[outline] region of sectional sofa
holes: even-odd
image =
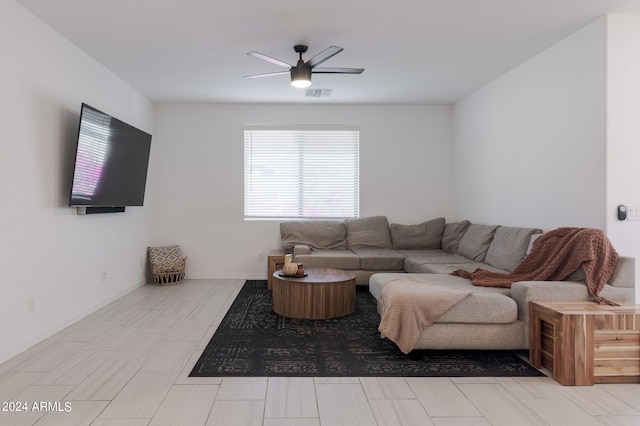
[[[467,279],[449,274],[457,269],[474,270],[478,268],[505,273],[511,272],[527,254],[534,239],[543,233],[542,229],[476,224],[465,221],[446,223],[444,218],[438,218],[414,225],[390,224],[384,215],[340,221],[291,221],[280,223],[281,247],[293,254],[295,262],[303,263],[305,267],[325,267],[349,270],[355,273],[357,285],[367,285],[379,304],[382,287],[390,281],[409,276],[430,284],[470,289],[474,292],[455,306],[423,331],[413,349],[527,349],[529,345],[529,302],[537,300],[590,300],[581,267],[563,281],[523,281],[514,283],[511,288],[476,287]],[[620,256],[615,271],[600,294],[611,300],[634,302],[635,298],[635,262],[633,258]]]

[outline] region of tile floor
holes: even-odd
[[[640,425],[640,384],[600,385],[589,387],[564,387],[548,378],[189,378],[188,374],[243,284],[244,280],[186,280],[182,285],[169,287],[146,285],[103,308],[0,366],[0,425],[88,425],[105,426],[208,425],[321,426],[390,425]],[[17,412],[15,402],[27,402],[27,411]],[[34,402],[50,403],[43,407],[33,407]]]

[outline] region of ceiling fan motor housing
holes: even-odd
[[[297,81],[301,82],[305,81],[309,83],[295,87],[308,87],[311,83],[311,72],[312,74],[311,68],[303,65],[297,65],[299,66],[292,67],[290,71],[292,84]]]

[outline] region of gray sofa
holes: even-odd
[[[379,301],[382,287],[391,280],[406,277],[408,273],[426,282],[440,285],[473,289],[473,293],[455,306],[422,332],[414,349],[527,349],[529,345],[529,302],[537,300],[590,300],[581,267],[564,281],[526,281],[514,283],[511,288],[474,287],[469,280],[448,274],[457,269],[473,270],[477,268],[506,273],[511,272],[527,254],[534,239],[543,232],[539,229],[473,224],[468,221],[445,223],[445,219],[439,218],[415,225],[389,224],[385,216],[339,221],[293,221],[280,223],[282,247],[293,254],[296,262],[303,263],[305,267],[326,267],[349,270],[355,273],[357,285],[368,285],[370,293]],[[613,275],[600,295],[612,300],[633,302],[635,298],[635,260],[621,255]]]

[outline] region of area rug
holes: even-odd
[[[272,298],[265,281],[254,281],[246,282],[226,315],[191,372],[190,377],[232,377],[245,376],[296,377],[368,377],[373,376],[390,377],[482,377],[545,376],[541,372],[529,365],[523,358],[527,352],[501,351],[432,350],[416,350],[404,355],[392,341],[381,338],[377,329],[380,319],[376,309],[376,301],[366,288],[358,288],[355,313],[345,317],[329,320],[308,320],[286,319],[283,326],[281,319],[272,309]]]

